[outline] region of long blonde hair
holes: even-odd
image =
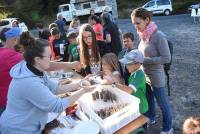
[[[118,58],[115,53],[109,53],[105,54],[102,58],[102,60],[103,60],[113,69],[111,70],[112,72],[116,71],[120,72],[120,66],[118,60]]]
[[[92,49],[92,53],[91,55],[95,62],[98,62],[100,58],[99,55],[99,53],[97,47],[96,36],[94,31],[92,27],[88,24],[83,24],[80,29],[79,35],[80,51],[80,60],[81,64],[85,67],[90,65],[90,59],[88,49],[89,49],[88,46],[83,39],[83,33],[84,31],[91,32],[92,36],[92,46],[91,51]]]

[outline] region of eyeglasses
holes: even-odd
[[[91,34],[90,36],[86,36],[84,37],[83,35],[83,40],[91,39],[92,38]]]

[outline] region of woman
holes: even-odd
[[[170,60],[170,53],[166,38],[164,34],[160,31],[158,29],[156,24],[152,21],[151,20],[152,15],[150,12],[143,8],[138,8],[134,10],[133,11],[131,15],[132,22],[134,25],[138,33],[141,40],[138,49],[143,52],[145,58],[144,59],[143,68],[146,75],[147,81],[150,85],[151,86],[151,90],[147,91],[149,96],[149,111],[148,115],[152,123],[155,123],[155,108],[154,97],[155,97],[162,111],[163,119],[163,126],[161,134],[171,134],[173,133],[172,124],[172,115],[167,97],[165,94],[165,75],[163,67],[163,64],[168,63]]]
[[[17,45],[21,46],[23,46],[19,44],[25,44],[28,40],[32,40],[33,39],[29,34],[28,32],[24,32],[20,37],[21,30],[18,28],[12,28],[5,33],[6,40],[5,44],[3,48],[0,48],[0,75],[0,115],[5,110],[6,106],[7,97],[8,89],[10,82],[12,79],[9,73],[11,68],[16,64],[20,62],[23,58],[23,57],[22,53],[16,52],[15,48]],[[64,69],[66,70],[76,69],[76,68],[79,64],[78,62],[68,63],[67,61],[66,63],[60,62],[61,63],[55,62],[51,62],[50,65],[49,71]],[[25,38],[23,36],[29,36]],[[23,50],[23,47],[22,48]]]
[[[57,94],[64,93],[67,91],[76,90],[80,85],[77,83],[65,85],[59,85],[49,80],[45,73],[44,73],[50,66],[51,51],[47,41],[40,39],[34,40],[36,39],[29,39],[28,43],[24,43],[24,60],[17,64],[11,69],[10,73],[13,79],[9,87],[8,95],[8,99],[6,109],[2,115],[0,119],[0,130],[1,134],[7,134],[16,133],[25,134],[34,133],[39,134],[42,130],[47,122],[48,112],[54,112],[59,113],[63,111],[85,93],[92,91],[95,88],[93,87],[82,88],[70,97],[61,99],[55,95]]]
[[[110,47],[110,51],[116,54],[117,56],[119,53],[120,51],[121,53],[122,47],[120,36],[120,32],[118,27],[115,23],[111,22],[110,18],[108,13],[103,13],[101,17],[102,17],[103,22],[104,34],[104,40],[106,41],[107,45],[111,46]]]
[[[93,29],[95,32],[96,36],[97,44],[99,48],[101,57],[106,53],[109,52],[109,47],[108,49],[107,45],[104,40],[103,35],[103,27],[101,23],[101,21],[99,17],[95,15],[94,15],[90,17],[91,21],[91,24],[93,28]]]
[[[83,26],[82,24],[79,34],[80,51],[80,60],[82,68],[83,68],[81,72],[83,73],[83,75],[91,74],[91,68],[90,68],[92,64],[98,64],[100,61],[100,55],[97,47],[96,36],[94,31],[92,27],[88,24],[84,24]]]

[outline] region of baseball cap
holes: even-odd
[[[19,37],[21,34],[21,29],[18,27],[14,27],[12,28],[6,32],[5,33],[6,40],[7,39],[15,37]]]
[[[140,51],[136,49],[133,50],[126,54],[123,58],[119,60],[120,62],[120,63],[124,64],[139,63],[143,63],[144,59],[144,57],[141,51]]]

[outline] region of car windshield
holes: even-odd
[[[154,6],[154,1],[152,1],[148,3],[144,6],[146,7],[150,7]]]

